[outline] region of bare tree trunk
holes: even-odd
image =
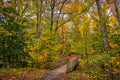
[[[118,11],[117,2],[114,2],[115,9],[117,16],[118,22],[119,27],[120,25],[120,16]]]
[[[61,39],[62,43],[62,54],[64,54],[65,48],[65,38],[64,34],[65,34],[64,26],[62,26],[62,41]]]
[[[109,63],[108,53],[109,47],[108,39],[107,34],[106,26],[105,21],[102,20],[103,18],[101,10],[101,6],[100,5],[99,0],[96,0],[96,3],[97,7],[100,20],[100,24],[102,28],[102,33],[104,42],[104,46],[106,51],[106,55],[107,55],[106,59],[109,65],[109,73],[110,75],[112,80],[113,80],[112,66],[111,63]]]
[[[54,11],[56,0],[51,0],[51,22],[50,31],[52,31],[54,22]]]
[[[40,26],[41,22],[42,10],[42,6],[43,0],[40,0],[40,7],[39,4],[39,0],[36,0],[37,13],[37,19],[36,32],[36,38],[37,40],[40,36]]]
[[[97,7],[100,20],[100,24],[102,29],[102,31],[104,42],[105,49],[108,50],[108,39],[107,34],[106,25],[104,21],[102,21],[103,17],[102,15],[101,8],[99,1],[100,0],[96,0],[96,3]]]
[[[58,14],[57,20],[56,21],[56,25],[55,32],[56,32],[58,28],[58,24],[61,13],[65,3],[67,0],[64,0],[62,3],[62,5],[59,11],[60,11]]]

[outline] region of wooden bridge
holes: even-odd
[[[39,80],[66,80],[65,77],[66,79],[65,74],[75,69],[75,67],[79,64],[78,60],[82,58],[81,57],[80,55],[73,55],[70,59],[69,57],[69,61],[67,63],[63,64],[57,68],[52,70],[41,77]]]

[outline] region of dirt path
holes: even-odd
[[[32,71],[22,71],[21,74],[17,75],[9,76],[0,77],[0,80],[34,80],[34,79],[39,77],[40,76],[41,76],[49,71],[47,70],[34,70]]]
[[[34,79],[39,80],[54,80],[52,79],[57,80],[65,80],[65,77],[67,72],[68,64],[65,64],[56,69],[50,71],[48,70],[40,70],[26,71],[23,70],[21,73],[22,74],[17,75],[9,76],[8,75],[3,77],[0,77],[0,80],[36,80]],[[79,58],[81,58],[75,55],[71,55],[73,56],[69,57],[69,62],[71,62]],[[38,79],[43,76],[43,74],[47,74],[41,79]]]

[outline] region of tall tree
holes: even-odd
[[[52,31],[53,30],[54,18],[54,11],[55,7],[56,3],[55,5],[56,1],[57,0],[52,0],[50,1],[51,11],[51,21],[50,30]]]
[[[40,29],[41,23],[42,13],[43,1],[44,0],[36,0],[36,2],[37,14],[36,13],[37,18],[36,31],[36,38],[38,39],[40,36]]]
[[[100,2],[100,0],[96,0],[96,3],[99,16],[100,21],[100,25],[102,29],[102,33],[104,42],[104,46],[106,51],[107,56],[106,54],[107,58],[106,58],[108,63],[109,63],[109,74],[110,74],[112,80],[113,80],[112,67],[112,66],[109,62],[109,58],[108,57],[109,46],[107,32],[106,27],[106,23],[105,23],[103,14],[102,13]]]
[[[65,2],[68,0],[62,0],[64,1],[60,4],[62,4],[59,10],[58,16],[56,20],[56,25],[55,32],[56,32],[58,27],[59,19],[62,13],[62,10],[65,4]]]
[[[115,9],[117,16],[116,16],[118,20],[118,24],[120,27],[120,17],[118,9],[118,5],[116,4],[118,4],[116,0],[112,3],[114,3]]]

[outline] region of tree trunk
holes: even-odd
[[[99,16],[100,20],[100,24],[102,29],[102,33],[104,42],[104,46],[106,51],[106,57],[107,55],[106,59],[109,65],[109,73],[111,77],[112,80],[113,80],[112,68],[112,64],[110,63],[109,62],[108,54],[109,46],[107,33],[105,21],[103,20],[103,16],[101,11],[101,7],[99,1],[100,0],[96,0],[96,3]],[[109,53],[109,55],[110,55],[110,54]]]
[[[62,38],[61,42],[62,41],[61,43],[62,45],[62,49],[61,53],[64,54],[65,54],[65,38],[64,34],[65,34],[64,26],[62,26],[62,36],[61,34]]]
[[[59,20],[60,16],[62,13],[61,13],[65,3],[67,0],[64,0],[62,3],[62,5],[59,11],[60,11],[58,14],[57,21],[56,19],[56,24],[55,33],[57,31],[58,27]]]
[[[115,10],[117,15],[118,23],[119,27],[120,25],[120,18],[118,9],[117,4],[117,2],[114,2]]]
[[[51,22],[50,31],[52,31],[53,27],[54,20],[53,16],[54,18],[54,11],[56,0],[51,0]]]
[[[40,8],[39,6],[38,2],[39,4],[39,0],[36,0],[37,13],[37,19],[36,32],[36,38],[37,40],[40,36],[40,27],[41,23],[42,11],[42,6],[43,0],[40,0]]]

